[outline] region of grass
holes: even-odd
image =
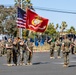
[[[34,51],[42,52],[45,51],[49,51],[50,47],[50,45],[46,43],[45,42],[43,46],[38,45],[40,46],[34,46]]]

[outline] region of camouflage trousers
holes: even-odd
[[[20,50],[20,63],[23,64],[24,62],[24,54],[23,50]]]
[[[60,47],[57,51],[57,56],[60,56],[60,50],[61,52]]]
[[[0,49],[0,56],[2,56],[2,49]]]
[[[52,48],[50,48],[50,57],[54,57],[54,49]]]
[[[63,55],[64,61],[64,65],[68,65],[69,63],[69,53],[68,52],[64,52]]]
[[[7,63],[10,64],[11,64],[11,61],[13,57],[13,53],[11,49],[8,49],[7,52]]]
[[[76,45],[74,48],[74,52],[76,55]]]
[[[17,65],[17,54],[16,50],[13,50],[13,63]]]
[[[33,52],[26,51],[26,63],[31,63]]]
[[[71,49],[71,53],[74,54],[74,45]]]

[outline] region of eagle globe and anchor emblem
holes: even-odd
[[[42,22],[42,18],[38,16],[37,16],[32,20],[32,24],[35,26],[36,26]]]

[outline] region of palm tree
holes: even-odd
[[[22,8],[25,9],[27,7],[33,10],[34,10],[33,5],[32,6],[31,0],[22,0]],[[21,0],[15,0],[15,6],[18,7],[18,6],[21,7]]]
[[[68,33],[73,33],[74,34],[75,33],[75,29],[72,25],[68,31]]]
[[[59,25],[57,22],[56,27],[57,30],[59,26]]]
[[[67,25],[68,24],[64,21],[61,23],[60,30],[62,32],[66,29]]]

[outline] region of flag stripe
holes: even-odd
[[[26,12],[20,8],[18,6],[17,13],[17,21],[16,22],[18,27],[22,28],[26,28]]]

